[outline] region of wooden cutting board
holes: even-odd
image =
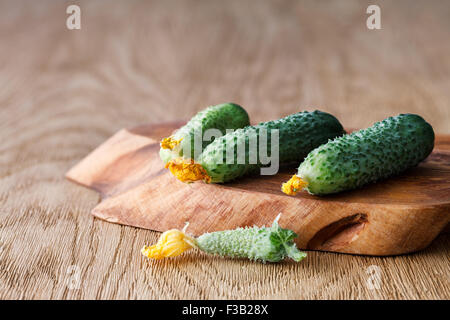
[[[396,255],[424,249],[447,225],[450,219],[450,136],[437,136],[434,151],[423,163],[399,176],[356,190],[326,197],[316,197],[303,192],[294,197],[284,195],[280,190],[281,184],[289,179],[296,171],[296,167],[282,168],[278,175],[246,177],[236,182],[221,185],[199,182],[188,184],[178,181],[163,165],[159,157],[159,142],[161,138],[169,135],[184,123],[179,122],[156,125],[145,125],[130,130],[124,129],[115,134],[69,171],[66,176],[70,180],[95,190],[101,194],[101,202],[91,211],[94,216],[112,222],[159,231],[183,227],[186,221],[190,222],[188,233],[195,235],[218,230],[233,229],[240,226],[267,225],[281,212],[280,226],[294,230],[298,235],[296,242],[300,248],[366,255]]]

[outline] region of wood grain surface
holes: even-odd
[[[406,112],[419,113],[434,126],[436,133],[450,134],[450,3],[446,1],[260,1],[241,0],[222,1],[11,1],[0,1],[0,299],[113,299],[120,298],[143,299],[217,298],[242,299],[272,298],[309,299],[450,299],[449,267],[449,235],[441,235],[427,250],[411,255],[382,258],[311,252],[302,263],[261,264],[211,257],[193,252],[179,259],[147,262],[139,252],[142,245],[156,241],[159,233],[108,223],[94,218],[88,213],[100,200],[96,193],[72,184],[64,179],[64,173],[98,145],[121,128],[191,117],[194,113],[208,105],[232,100],[245,106],[254,122],[276,118],[304,109],[318,108],[336,115],[346,127],[365,127],[390,115]],[[82,13],[82,30],[66,30],[66,8],[69,3],[79,3]],[[368,30],[365,25],[367,5],[380,3],[382,14],[382,30]]]

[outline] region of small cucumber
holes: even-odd
[[[184,150],[190,150],[189,158],[195,158],[195,155],[199,155],[206,146],[214,140],[214,136],[210,141],[203,141],[201,134],[210,129],[218,129],[222,134],[226,134],[226,129],[235,129],[244,127],[249,125],[249,118],[247,112],[239,105],[232,103],[226,103],[209,107],[199,112],[185,125],[179,129],[171,136],[162,140],[161,143],[160,156],[164,163],[176,158],[186,156]],[[195,145],[194,141],[196,133],[200,133],[201,144],[202,150],[195,150]]]
[[[306,257],[306,253],[299,251],[296,246],[293,240],[297,235],[292,230],[281,228],[278,223],[279,215],[278,215],[271,227],[263,227],[239,228],[232,230],[220,231],[202,234],[197,239],[185,233],[188,223],[183,230],[172,229],[163,233],[157,243],[151,246],[144,246],[141,251],[144,256],[153,259],[160,259],[178,256],[192,248],[196,248],[207,253],[215,255],[226,256],[234,258],[247,258],[254,261],[269,262],[278,262],[288,257],[298,262]]]
[[[208,182],[220,183],[230,181],[247,174],[256,172],[259,168],[268,167],[268,158],[272,161],[278,161],[277,164],[285,164],[291,162],[303,160],[308,152],[329,140],[345,133],[342,126],[336,118],[330,114],[316,110],[312,112],[299,112],[278,120],[261,123],[255,126],[249,126],[227,134],[217,139],[206,147],[196,162],[176,159],[166,165],[174,175],[182,181],[189,182],[197,180],[204,180]],[[278,132],[278,141],[272,142],[272,132]],[[262,152],[268,155],[266,159],[260,156]],[[271,150],[275,152],[278,154],[271,154]]]
[[[422,117],[412,114],[402,114],[386,119],[373,125],[372,127],[337,138],[311,151],[298,168],[298,173],[288,182],[283,184],[282,191],[288,194],[293,195],[304,187],[310,194],[321,195],[335,193],[360,187],[364,185],[402,172],[416,165],[423,160],[432,152],[434,145],[434,132],[431,125],[426,122]]]
[[[207,253],[235,258],[247,258],[254,261],[269,262],[278,262],[287,257],[289,257],[298,262],[305,258],[306,254],[298,250],[293,240],[298,235],[291,230],[281,228],[275,220],[271,227],[260,227],[240,228],[203,234],[196,239],[196,244],[199,249]]]

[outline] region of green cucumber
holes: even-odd
[[[199,112],[185,125],[176,131],[171,137],[164,139],[161,143],[160,156],[164,163],[166,163],[173,159],[179,158],[184,156],[195,159],[209,143],[213,141],[214,137],[209,141],[203,141],[202,133],[210,129],[216,129],[220,131],[222,135],[226,133],[226,129],[235,129],[244,127],[249,125],[249,118],[247,112],[239,105],[232,103],[226,103],[209,107]],[[198,133],[201,140],[201,150],[195,150],[195,135]]]
[[[281,228],[275,219],[271,227],[254,227],[240,228],[203,234],[197,238],[195,243],[199,249],[207,253],[235,258],[247,258],[251,260],[265,262],[278,262],[282,260],[287,256],[298,262],[305,258],[306,254],[298,250],[293,240],[297,235],[291,230]]]
[[[414,114],[401,114],[376,123],[372,127],[337,138],[311,151],[306,158],[300,165],[296,176],[291,179],[300,179],[307,185],[305,189],[311,194],[320,195],[335,193],[356,188],[400,173],[407,169],[415,166],[423,160],[432,152],[434,145],[434,132],[432,126],[421,117]],[[283,191],[289,190],[287,185],[283,185]],[[299,190],[292,190],[294,194]]]
[[[210,254],[232,257],[233,258],[247,258],[254,261],[269,262],[278,262],[288,257],[298,262],[306,257],[306,253],[299,251],[296,246],[293,240],[297,235],[291,230],[281,228],[278,223],[281,214],[276,217],[271,227],[263,227],[239,228],[232,230],[220,231],[202,234],[197,239],[185,233],[188,223],[181,231],[177,229],[172,229],[163,233],[156,244],[149,246],[145,245],[141,250],[142,254],[147,257],[153,259],[160,259],[179,256],[186,251],[195,248]]]
[[[278,129],[278,157],[279,165],[302,160],[313,149],[329,140],[345,133],[342,126],[338,120],[330,114],[316,110],[312,112],[299,112],[278,120],[261,123],[255,126],[246,127],[227,134],[217,139],[212,143],[208,145],[198,159],[197,163],[203,168],[208,176],[208,182],[220,183],[230,181],[247,174],[254,173],[260,168],[269,166],[260,156],[260,135],[265,131],[268,139],[261,139],[267,142],[267,149],[269,157],[276,156],[270,154],[272,139],[272,129]],[[257,153],[251,155],[249,146],[252,134],[257,136]],[[238,159],[238,150],[245,147],[245,157]],[[227,163],[227,149],[233,151],[232,155],[228,157],[232,159]]]

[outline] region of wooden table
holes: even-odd
[[[260,1],[181,1],[75,1],[81,6],[82,30],[67,30],[66,25],[66,3],[53,1],[11,1],[0,1],[0,149],[0,298],[5,299],[109,299],[113,298],[270,299],[342,299],[450,299],[449,270],[449,235],[442,235],[427,249],[417,254],[383,258],[312,252],[303,263],[262,264],[211,257],[193,252],[182,258],[162,261],[146,261],[139,252],[143,244],[156,241],[159,233],[109,223],[93,218],[89,213],[100,199],[96,193],[70,183],[64,179],[64,172],[120,128],[190,117],[205,106],[232,100],[245,106],[254,122],[277,118],[300,110],[317,108],[335,114],[346,127],[365,127],[388,116],[406,112],[419,113],[440,133],[450,133],[450,3],[443,1],[399,1],[381,3],[382,30],[366,29],[366,7],[374,1]]]

